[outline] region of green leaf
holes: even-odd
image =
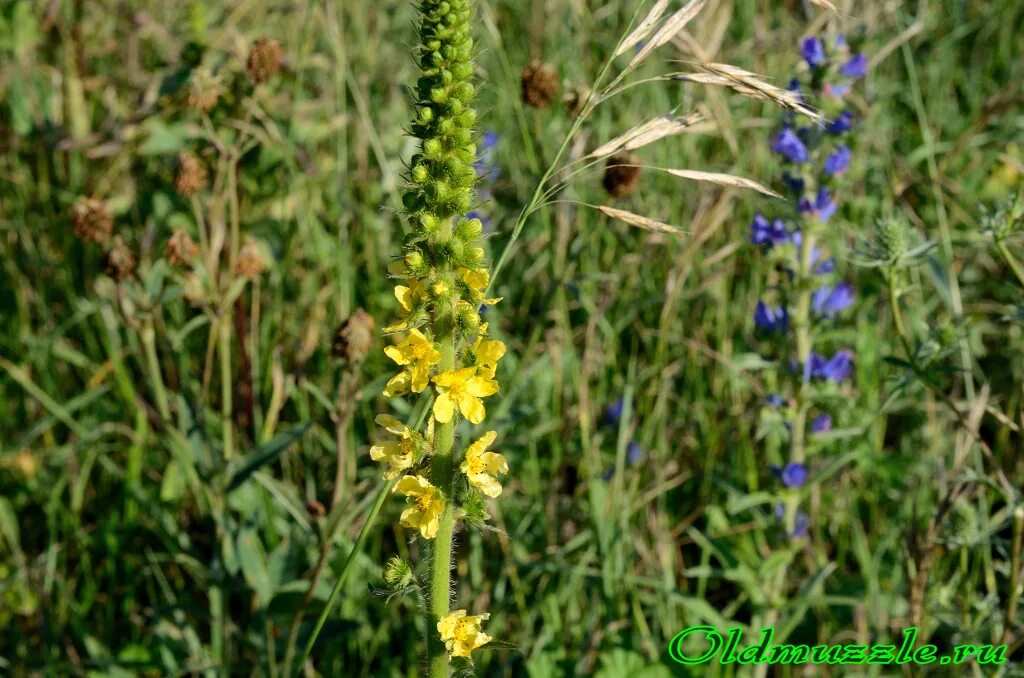
[[[273,586],[270,575],[266,555],[261,545],[258,533],[254,530],[248,529],[240,532],[236,541],[236,553],[243,577],[248,585],[256,592],[258,606],[262,607],[269,603],[273,595]]]
[[[238,470],[233,473],[225,491],[230,493],[239,487],[254,473],[263,466],[272,461],[303,435],[311,427],[311,422],[306,422],[279,434],[247,456]]]

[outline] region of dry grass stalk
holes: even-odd
[[[597,158],[607,156],[619,151],[628,151],[637,149],[665,137],[681,133],[704,118],[696,112],[685,116],[664,115],[641,124],[601,146],[587,157]]]
[[[661,221],[653,219],[627,211],[602,205],[597,207],[597,209],[608,216],[626,223],[652,232],[669,234],[678,237],[683,237],[687,234],[683,230]]]
[[[671,15],[637,53],[630,62],[626,69],[628,71],[636,67],[654,50],[672,40],[700,11],[704,6],[707,0],[693,0],[683,8]]]
[[[780,194],[752,180],[730,174],[681,169],[665,169],[664,171],[677,177],[716,184],[724,186],[751,189],[772,197],[783,198]]]
[[[619,56],[640,43],[653,31],[658,21],[669,5],[669,0],[658,0],[645,17],[637,26],[632,33],[623,40],[614,56]]]

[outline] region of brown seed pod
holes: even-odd
[[[361,363],[372,348],[375,340],[375,322],[372,316],[360,308],[343,322],[335,334],[332,346],[332,357],[351,363]]]
[[[238,254],[238,258],[236,264],[236,274],[241,276],[252,282],[261,275],[266,268],[267,264],[267,258],[263,250],[257,242],[251,239],[247,239],[240,249]]]
[[[182,151],[178,157],[178,167],[174,181],[176,190],[186,197],[192,197],[204,188],[207,182],[208,174],[206,169],[199,158],[190,152]]]
[[[277,41],[267,38],[260,38],[253,43],[248,56],[246,66],[249,77],[256,84],[263,83],[279,73],[284,54],[280,45]]]
[[[215,76],[204,70],[197,70],[190,79],[187,103],[188,107],[201,113],[207,113],[215,107],[221,95],[221,86]]]
[[[525,104],[539,108],[547,107],[553,102],[560,86],[558,71],[552,66],[538,61],[534,61],[522,70],[522,98]]]
[[[199,249],[188,233],[181,229],[175,229],[165,246],[165,253],[166,257],[171,264],[175,266],[190,266]]]
[[[107,252],[105,263],[106,272],[113,278],[118,281],[123,281],[131,277],[136,269],[137,263],[135,255],[124,243],[119,236],[114,238],[114,246]]]
[[[641,160],[634,154],[626,152],[609,157],[606,163],[602,184],[606,191],[615,198],[625,198],[632,194],[639,182],[641,175],[641,168],[637,166]]]
[[[106,206],[102,201],[92,198],[81,198],[74,206],[71,211],[71,216],[74,234],[83,241],[95,244],[105,245],[109,242],[113,229],[113,219]]]

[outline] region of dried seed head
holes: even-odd
[[[342,323],[336,333],[332,347],[332,357],[350,363],[362,363],[375,343],[375,322],[372,316],[360,308]]]
[[[632,194],[640,181],[641,171],[639,158],[634,153],[623,153],[611,156],[607,161],[602,183],[606,191],[615,198],[625,198]]]
[[[534,61],[522,70],[522,98],[525,104],[539,108],[547,107],[552,103],[560,87],[558,71],[552,66],[538,61]]]
[[[175,229],[165,246],[165,254],[169,262],[175,266],[190,266],[199,249],[197,245],[185,231],[181,229]]]
[[[208,174],[206,169],[199,158],[190,152],[182,151],[178,157],[178,167],[174,181],[176,190],[186,197],[191,197],[203,189],[207,183]]]
[[[183,283],[183,296],[189,304],[195,307],[201,306],[204,302],[206,297],[203,283],[199,275],[191,271],[184,276]]]
[[[263,83],[279,73],[284,54],[280,45],[277,41],[267,38],[260,38],[253,43],[247,59],[247,71],[250,78],[255,84]]]
[[[221,95],[221,85],[214,75],[204,70],[196,70],[191,79],[187,101],[187,106],[201,113],[207,113],[215,107]]]
[[[92,198],[81,198],[74,206],[71,211],[71,216],[74,234],[84,241],[105,246],[110,239],[113,229],[113,219],[106,206],[102,201]]]
[[[238,257],[236,264],[236,274],[252,282],[261,275],[266,268],[268,263],[266,255],[261,245],[251,238],[247,238],[245,242],[239,250]]]
[[[137,263],[136,257],[133,253],[124,243],[120,236],[114,238],[114,246],[107,253],[105,262],[106,272],[113,278],[118,281],[122,281],[131,277],[136,269]]]
[[[584,106],[591,93],[590,87],[582,86],[575,86],[568,92],[563,99],[566,107],[566,112],[569,117],[573,119],[577,118],[582,112]]]

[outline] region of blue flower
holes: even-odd
[[[832,84],[826,83],[823,87],[823,91],[826,95],[841,99],[843,97],[850,91],[851,87],[850,82],[844,82]]]
[[[645,454],[639,443],[635,440],[631,440],[627,447],[627,461],[631,467],[641,463],[645,457]]]
[[[765,217],[757,212],[751,225],[752,236],[751,239],[754,245],[777,245],[782,244],[788,241],[789,235],[784,223],[779,218],[770,223]]]
[[[768,332],[785,332],[788,326],[788,313],[784,307],[773,307],[769,306],[762,301],[758,301],[754,315],[754,319],[757,326]]]
[[[803,163],[807,161],[809,157],[809,153],[807,147],[799,137],[790,127],[786,126],[776,137],[772,146],[772,150],[783,155],[792,162],[797,163]]]
[[[803,486],[807,480],[808,474],[806,467],[803,463],[793,462],[781,468],[772,465],[771,469],[774,475],[779,478],[783,485],[788,488],[798,488]]]
[[[618,426],[622,416],[624,406],[624,402],[623,398],[619,398],[606,408],[604,412],[604,421],[611,426]]]
[[[816,433],[822,433],[831,430],[832,426],[832,417],[826,413],[822,413],[813,419],[810,425],[811,432]]]
[[[867,63],[867,57],[862,53],[857,53],[841,67],[840,71],[841,75],[850,78],[861,78],[866,75]]]
[[[815,313],[824,318],[831,318],[852,305],[854,298],[854,291],[851,285],[845,282],[841,282],[834,287],[826,285],[815,290],[812,295],[812,307]]]
[[[784,399],[781,395],[777,394],[770,394],[766,399],[766,404],[771,407],[778,408],[782,407],[785,403]]]
[[[802,42],[801,49],[801,53],[803,57],[811,67],[818,67],[825,63],[827,58],[825,52],[823,43],[816,37],[808,37]]]
[[[815,216],[823,222],[827,222],[832,217],[838,207],[825,187],[820,187],[813,203],[807,198],[802,198],[799,203],[799,211],[803,213],[809,213]]]
[[[827,131],[832,134],[839,134],[844,133],[852,129],[853,119],[853,115],[849,110],[844,110],[831,122],[826,127]]]
[[[840,350],[831,358],[826,359],[823,355],[812,353],[809,362],[809,372],[811,377],[840,383],[851,376],[853,365],[853,352],[848,350]]]
[[[783,172],[783,182],[790,188],[792,192],[798,195],[804,193],[805,181],[803,177],[791,175],[787,172]]]
[[[844,145],[839,147],[828,156],[824,164],[824,172],[829,175],[838,175],[846,171],[852,157],[852,151]]]
[[[798,511],[795,518],[794,530],[786,535],[793,539],[805,536],[809,525],[809,518],[804,512]],[[775,506],[775,515],[778,520],[783,520],[785,513],[785,505],[778,502]]]

